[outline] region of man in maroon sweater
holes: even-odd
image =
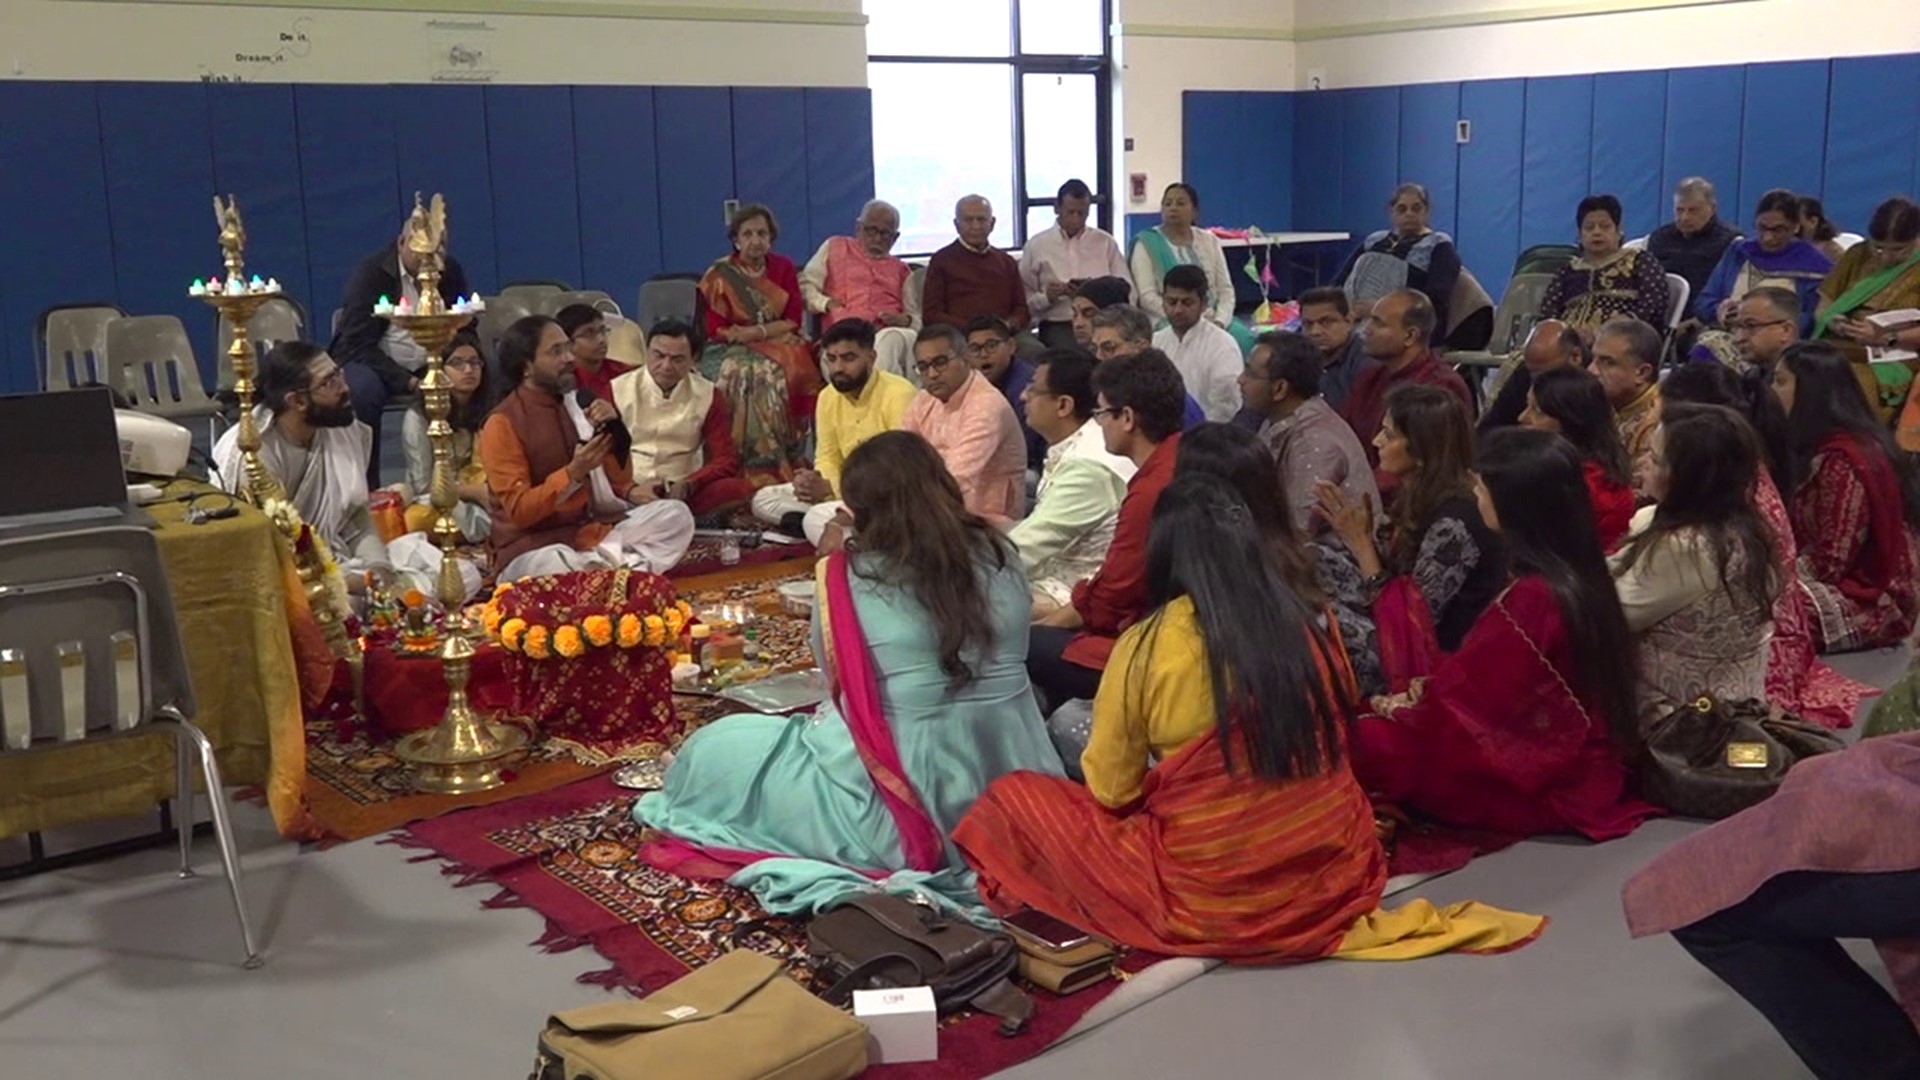
[[[971,194],[958,201],[954,223],[959,239],[933,255],[928,265],[923,288],[922,313],[925,325],[943,324],[962,328],[975,318],[986,314],[1001,319],[1017,335],[1029,325],[1030,314],[1018,264],[1011,256],[991,246],[990,237],[996,221],[988,199]]]
[[[1044,618],[1031,628],[1028,663],[1030,678],[1043,695],[1049,711],[1070,699],[1092,699],[1117,637],[1148,611],[1146,553],[1151,517],[1160,494],[1173,479],[1186,395],[1179,372],[1163,352],[1149,348],[1137,354],[1103,361],[1093,371],[1097,407],[1093,414],[1109,453],[1129,458],[1137,467],[1120,505],[1112,543],[1095,575],[1074,585],[1071,603]]]
[[[1460,400],[1470,419],[1475,414],[1472,399],[1464,380],[1432,352],[1428,345],[1437,317],[1431,301],[1417,290],[1399,289],[1379,298],[1363,327],[1365,351],[1381,363],[1359,374],[1341,413],[1354,430],[1379,478],[1379,456],[1373,441],[1380,430],[1386,411],[1385,397],[1394,386],[1410,383],[1430,384],[1448,390]],[[1391,484],[1381,484],[1383,495]]]

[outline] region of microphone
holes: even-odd
[[[601,431],[607,431],[612,437],[610,451],[616,459],[623,462],[630,458],[632,447],[632,439],[631,434],[621,419],[617,417],[596,426],[596,434]],[[575,393],[575,401],[584,413],[592,403],[599,399],[592,390],[580,386]]]

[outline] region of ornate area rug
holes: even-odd
[[[545,916],[549,929],[534,945],[552,953],[590,945],[613,967],[581,975],[580,981],[644,995],[737,947],[750,947],[779,958],[802,984],[817,990],[799,923],[772,919],[736,943],[736,930],[769,917],[749,893],[723,884],[691,881],[651,868],[637,857],[643,831],[629,816],[635,796],[599,777],[546,793],[415,824],[389,842],[426,851],[413,861],[444,859],[443,871],[462,887],[486,882],[498,887],[483,907],[530,907]],[[874,1068],[868,1076],[943,1079],[986,1076],[1040,1053],[1124,984],[1111,981],[1064,998],[1031,987],[1038,1008],[1026,1033],[1011,1039],[997,1035],[997,1020],[967,1011],[941,1022],[939,1061]],[[1125,966],[1135,971],[1148,966],[1153,958],[1136,956]]]
[[[681,562],[665,575],[677,582],[692,578],[724,574],[737,568],[730,567],[722,561],[720,540],[712,537],[696,537]],[[814,553],[813,545],[801,543],[786,545],[764,544],[741,548],[738,567],[758,566],[804,559],[810,560]]]
[[[495,791],[463,796],[424,795],[412,791],[410,769],[392,754],[392,741],[367,726],[320,716],[307,722],[307,799],[312,816],[327,830],[331,842],[364,838],[459,809],[490,805],[546,791],[607,771],[605,767],[582,765],[564,752],[536,740],[528,755],[512,767],[513,780]],[[724,603],[749,605],[761,614],[755,632],[761,648],[760,662],[773,670],[788,670],[813,664],[807,619],[780,613],[775,588],[785,582],[809,577],[812,558],[737,566],[722,573],[676,581],[677,590],[697,608]],[[674,703],[683,735],[738,707],[714,698],[675,694]]]

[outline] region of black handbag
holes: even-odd
[[[1776,717],[1764,702],[1753,700],[1726,702],[1703,696],[1658,721],[1647,733],[1640,771],[1641,794],[1649,800],[1683,816],[1717,819],[1727,817],[1758,803],[1774,793],[1796,761],[1845,748],[1845,742],[1827,730],[1789,716]]]
[[[999,1018],[1001,1035],[1014,1036],[1024,1029],[1034,1009],[1033,1001],[1010,981],[1018,962],[1018,949],[1006,935],[984,931],[961,918],[944,913],[927,904],[884,893],[855,895],[813,918],[808,928],[808,947],[819,974],[833,983],[821,996],[834,1005],[846,1004],[854,990],[925,986],[931,989],[941,1016],[968,1006]]]

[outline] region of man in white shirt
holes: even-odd
[[[1237,382],[1244,366],[1238,344],[1229,332],[1204,317],[1208,304],[1208,288],[1205,272],[1198,267],[1183,264],[1169,270],[1163,282],[1162,296],[1170,326],[1154,335],[1152,344],[1172,360],[1188,391],[1199,404],[1208,422],[1231,422],[1242,404]]]
[[[1027,424],[1048,443],[1033,511],[1008,531],[1031,582],[1034,619],[1045,617],[1070,603],[1075,582],[1095,575],[1112,543],[1119,507],[1137,467],[1130,459],[1106,452],[1103,433],[1092,417],[1098,405],[1091,378],[1097,362],[1079,350],[1061,349],[1043,353],[1021,398]]]
[[[1039,340],[1050,349],[1074,346],[1072,298],[1081,284],[1096,278],[1114,275],[1129,281],[1130,270],[1113,236],[1087,223],[1093,194],[1082,180],[1070,179],[1058,189],[1056,203],[1056,226],[1029,238],[1019,262],[1020,273]]]

